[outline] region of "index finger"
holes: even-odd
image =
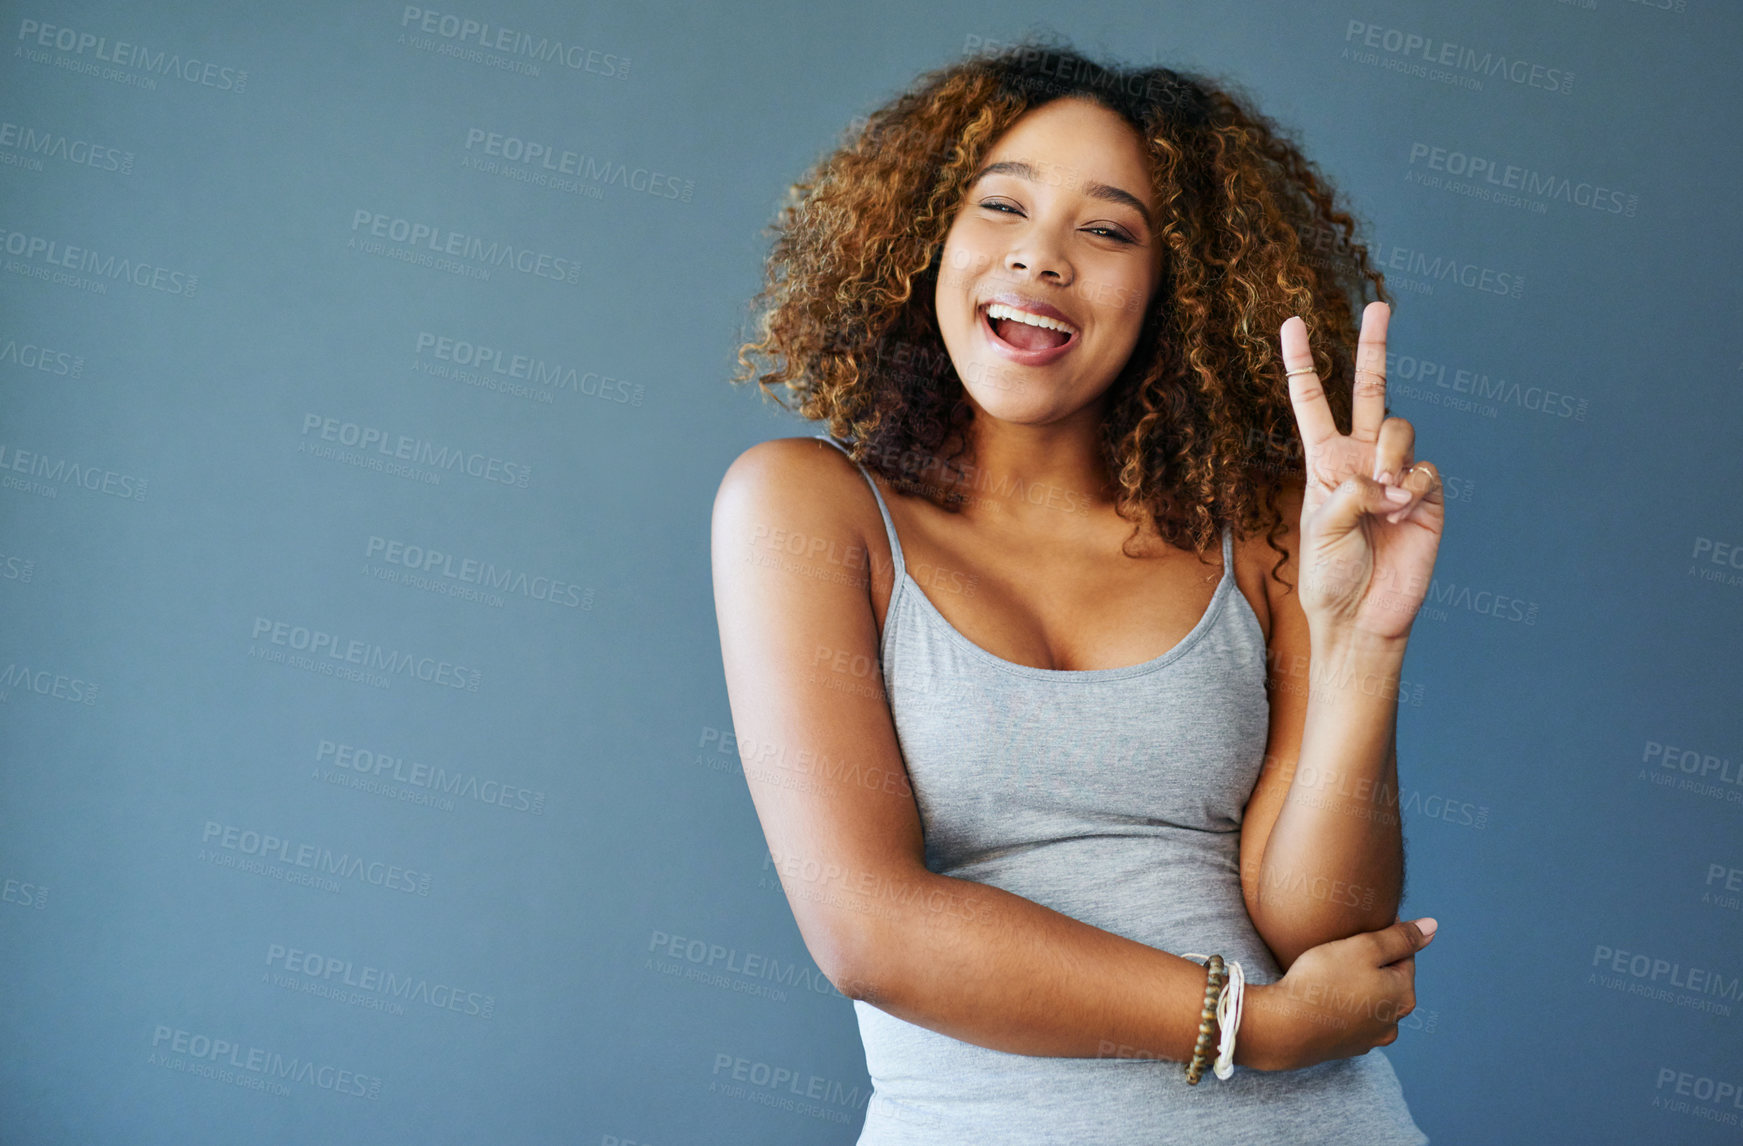
[[[1321,444],[1337,435],[1336,425],[1319,378],[1315,370],[1304,321],[1298,316],[1292,316],[1282,324],[1280,335],[1285,369],[1290,372],[1287,380],[1291,402],[1304,446],[1310,452],[1315,451]]]

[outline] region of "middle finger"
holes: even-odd
[[[1389,322],[1389,306],[1376,300],[1364,308],[1355,359],[1355,370],[1352,401],[1352,425],[1350,437],[1356,441],[1372,443],[1377,439],[1385,415],[1386,397],[1385,373],[1386,341]]]

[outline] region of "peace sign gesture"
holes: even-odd
[[[1385,416],[1387,305],[1376,300],[1364,309],[1356,356],[1350,434],[1339,434],[1314,366],[1304,321],[1293,316],[1281,326],[1281,343],[1291,402],[1305,452],[1306,485],[1302,511],[1301,604],[1314,630],[1324,635],[1349,633],[1403,640],[1427,591],[1444,523],[1443,485],[1437,469],[1430,462],[1413,462],[1414,428],[1406,419]]]

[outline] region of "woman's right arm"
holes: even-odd
[[[712,515],[712,563],[717,618],[735,733],[752,799],[802,937],[821,970],[845,994],[908,1021],[970,1043],[1012,1053],[1048,1056],[1189,1059],[1197,1036],[1206,973],[1200,964],[1111,933],[990,885],[938,875],[925,868],[921,825],[882,685],[877,624],[868,589],[871,554],[857,525],[871,496],[859,472],[829,444],[802,437],[761,442],[735,460],[721,482]],[[1248,987],[1234,1061],[1256,1069],[1286,1069],[1366,1051],[1395,1040],[1417,948],[1397,926],[1325,945],[1277,985]],[[1390,966],[1350,969],[1383,956]]]

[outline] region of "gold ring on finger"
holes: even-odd
[[[1299,374],[1313,374],[1317,372],[1315,367],[1311,366],[1292,370],[1286,370],[1286,377],[1292,377]]]

